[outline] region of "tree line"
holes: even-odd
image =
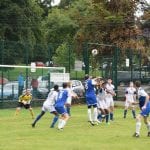
[[[142,53],[145,57],[149,52],[149,38],[141,37],[143,28],[149,28],[149,14],[150,16],[149,5],[143,0],[74,0],[62,0],[58,6],[51,6],[53,0],[0,0],[0,32],[1,48],[4,43],[4,51],[0,53],[1,57],[4,56],[3,63],[10,64],[15,64],[25,62],[37,61],[42,61],[44,62],[52,59],[58,64],[63,64],[65,67],[65,56],[68,57],[69,50],[71,49],[71,67],[74,63],[75,57],[80,59],[82,57],[83,45],[84,42],[95,42],[116,45],[125,51],[125,49],[130,48],[137,50],[142,50]],[[135,14],[139,6],[144,10],[144,14],[142,17],[138,18]],[[109,48],[102,47],[98,49],[102,53],[110,54]],[[26,60],[26,55],[28,55],[28,60]],[[140,22],[143,18],[144,23]]]

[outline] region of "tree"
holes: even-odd
[[[53,7],[51,5],[54,0],[36,0],[37,4],[42,8],[44,12],[42,16],[45,17],[47,17],[49,12],[49,10]]]
[[[53,57],[54,64],[57,64],[58,66],[62,66],[66,68],[66,69],[68,72],[70,68],[71,70],[74,66],[75,60],[75,54],[71,48],[70,45],[66,44],[68,43],[64,43],[62,44],[56,49],[56,53]]]
[[[48,44],[49,43],[62,44],[60,43],[66,42],[71,39],[73,39],[74,35],[76,31],[77,26],[74,21],[75,20],[72,20],[69,16],[67,11],[58,9],[59,8],[54,8],[50,14],[49,12],[49,15],[45,23],[45,29],[46,27],[47,31],[45,34]]]
[[[22,56],[22,58],[25,58],[25,49],[27,44],[31,46],[28,52],[29,54],[32,53],[34,46],[32,46],[36,43],[44,43],[43,32],[41,28],[41,24],[42,18],[41,16],[43,12],[41,8],[39,7],[35,1],[36,0],[25,0],[27,1],[21,0],[1,0],[0,3],[0,39],[4,40],[5,45],[4,50],[6,55],[5,56],[6,59],[4,59],[5,63],[14,64],[18,62],[18,60],[24,60],[17,56]],[[32,56],[29,57],[32,59]],[[16,44],[19,43],[21,44]]]

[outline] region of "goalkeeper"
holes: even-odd
[[[33,120],[34,116],[33,111],[31,105],[32,104],[30,104],[32,99],[32,95],[29,89],[25,89],[27,90],[23,91],[23,93],[19,98],[18,105],[16,109],[15,115],[16,117],[19,113],[22,107],[26,108],[24,109],[29,109],[30,113],[32,117]]]

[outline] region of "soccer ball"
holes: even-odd
[[[97,49],[93,49],[92,52],[93,57],[94,56],[98,54],[98,50]]]

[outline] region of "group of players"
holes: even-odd
[[[40,113],[35,119],[32,124],[32,127],[35,127],[36,124],[47,111],[54,115],[53,121],[52,122],[50,126],[51,128],[55,128],[54,127],[58,119],[58,129],[61,130],[63,129],[66,123],[69,118],[70,114],[70,109],[71,105],[72,97],[77,98],[78,98],[76,94],[72,91],[71,87],[71,83],[69,82],[67,83],[63,83],[63,89],[61,90],[59,90],[59,86],[58,85],[54,85],[54,90],[50,91],[48,95],[46,100],[44,101],[41,112]],[[33,109],[32,111],[31,103],[32,95],[29,89],[26,89],[23,93],[19,98],[18,106],[16,110],[15,115],[16,116],[18,115],[21,108],[24,107],[30,110],[32,118],[34,118]]]
[[[111,82],[113,81],[110,79],[107,80],[107,82],[104,82],[101,78],[100,80],[97,78],[93,79],[87,75],[86,78],[85,84],[86,92],[86,100],[88,107],[88,112],[89,120],[92,125],[94,125],[94,122],[98,123],[99,121],[98,122],[99,115],[96,114],[98,114],[98,110],[100,110],[100,114],[104,115],[106,119],[106,123],[108,123],[109,117],[110,114],[110,120],[113,120],[113,109],[112,109],[114,105],[113,100],[113,96],[115,96],[114,87]],[[150,100],[149,96],[141,86],[141,82],[140,81],[136,81],[135,84],[132,82],[130,82],[130,84],[125,93],[125,101],[124,118],[126,118],[127,110],[130,105],[132,108],[132,113],[134,118],[136,118],[136,127],[135,132],[133,135],[134,137],[138,137],[140,136],[141,120],[143,118],[148,130],[148,132],[147,136],[150,137],[150,123],[148,119],[148,118],[150,111]],[[137,116],[135,113],[134,104],[139,104],[139,107],[141,111]],[[93,106],[93,121],[91,118],[91,109]],[[138,97],[138,102],[136,101],[136,97]],[[95,86],[96,88],[98,90],[95,90]],[[95,91],[97,91],[96,93],[95,95]]]
[[[105,120],[106,124],[109,124],[110,119],[112,122],[114,119],[114,113],[113,115],[114,107],[114,103],[113,98],[116,94],[114,90],[114,86],[112,83],[112,79],[108,78],[106,81],[101,78],[93,78],[86,74],[85,79],[85,94],[86,102],[88,110],[87,112],[88,114],[88,120],[92,126],[93,126],[100,123]],[[54,86],[54,90],[49,93],[47,98],[43,104],[41,112],[35,119],[32,124],[32,127],[36,127],[35,126],[38,121],[45,113],[47,111],[55,115],[54,116],[54,117],[50,127],[53,128],[58,120],[58,129],[61,130],[63,129],[66,123],[69,118],[70,114],[71,101],[73,97],[77,98],[77,95],[73,92],[71,88],[70,83],[63,83],[63,89],[59,90],[58,84]],[[148,130],[148,135],[150,138],[150,123],[148,120],[148,116],[150,112],[150,103],[149,96],[144,90],[141,86],[141,84],[138,80],[135,84],[131,82],[125,93],[126,101],[125,100],[124,118],[126,118],[127,111],[129,106],[131,106],[132,110],[133,117],[136,118],[136,130],[133,136],[135,137],[139,137],[140,133],[141,123],[141,119],[143,118]],[[24,106],[27,109],[29,109],[33,119],[34,115],[30,104],[32,98],[32,94],[30,93],[28,89],[19,97],[19,99],[18,106],[15,114],[18,115],[20,108]],[[136,104],[139,103],[139,106],[141,110],[141,113],[137,115],[135,113],[134,105]],[[136,101],[136,97],[138,97],[139,101],[137,103]],[[93,112],[92,110],[93,107]]]
[[[114,105],[113,96],[115,96],[116,95],[114,90],[114,86],[112,83],[112,79],[107,79],[107,81],[106,81],[101,78],[93,78],[88,75],[86,75],[85,78],[85,87],[86,93],[85,98],[86,96],[86,101],[88,109],[88,118],[90,123],[94,126],[95,124],[99,124],[101,122],[105,119],[107,124],[109,124],[109,120],[113,121],[114,118],[113,113],[114,109]],[[93,114],[92,111],[92,106],[93,108]],[[93,115],[93,119],[92,117]]]

